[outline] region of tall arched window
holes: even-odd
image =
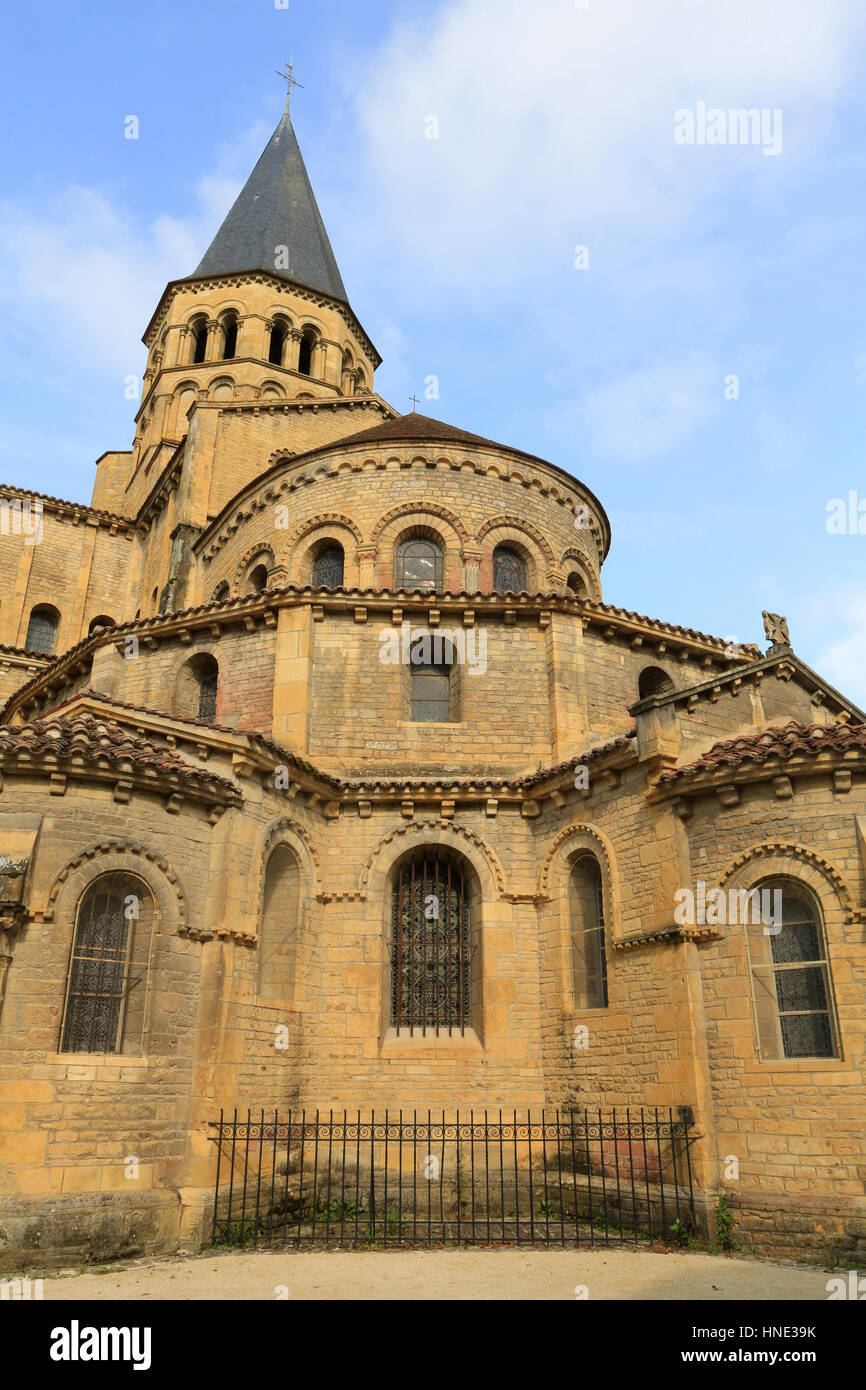
[[[270,330],[268,360],[272,365],[283,365],[286,341],[288,336],[288,324],[280,318],[274,320]]]
[[[208,654],[196,659],[198,664],[194,673],[199,685],[197,718],[204,722],[213,723],[215,718],[219,673],[218,662]]]
[[[391,917],[391,963],[390,1022],[395,1029],[463,1032],[472,1022],[472,992],[470,894],[459,861],[441,852],[423,849],[402,862],[393,885]]]
[[[299,348],[299,355],[298,372],[305,375],[312,375],[313,355],[317,340],[315,332],[311,328],[303,331]]]
[[[592,854],[586,854],[579,857],[572,868],[569,887],[574,1005],[578,1009],[606,1008],[608,1003],[603,884],[600,866]]]
[[[429,591],[439,591],[442,586],[443,564],[443,555],[441,546],[431,539],[424,537],[412,537],[402,542],[398,547],[396,571],[396,588],[421,589]]]
[[[675,689],[673,680],[662,668],[651,666],[643,669],[640,674],[638,684],[639,699],[644,699],[654,695],[659,695],[669,693]]]
[[[181,668],[177,677],[173,713],[181,717],[197,719],[207,723],[213,723],[215,718],[219,679],[219,667],[215,658],[207,652],[201,652],[189,659]]]
[[[258,946],[258,992],[261,998],[289,1000],[294,990],[300,905],[300,875],[297,859],[289,846],[282,844],[276,846],[268,858],[265,875],[260,932]]]
[[[342,546],[337,543],[329,543],[321,549],[315,557],[312,573],[312,587],[321,587],[336,588],[342,586],[344,577],[344,552]]]
[[[517,593],[527,590],[527,566],[521,556],[511,548],[502,546],[495,549],[493,557],[494,589],[498,593],[512,592]]]
[[[60,622],[60,615],[57,609],[49,605],[37,605],[31,612],[25,643],[26,650],[47,654],[52,654],[55,648]]]
[[[190,325],[192,336],[192,349],[191,360],[193,364],[203,363],[206,357],[208,326],[205,318],[196,318]]]
[[[586,583],[582,575],[577,571],[571,571],[567,578],[567,585],[579,598],[588,598],[588,592]]]
[[[78,906],[59,1051],[103,1053],[137,1051],[143,1034],[150,938],[153,921],[153,898],[139,879],[123,874],[108,874],[97,879],[85,892]]]
[[[238,326],[238,314],[232,311],[224,316],[221,323],[222,333],[222,360],[230,360],[235,358],[237,346]]]
[[[834,1057],[840,1054],[833,1002],[833,989],[820,905],[805,885],[791,878],[764,881],[751,895],[751,909],[741,914],[748,924],[746,933],[753,983],[753,992],[759,1052],[762,1058]]]

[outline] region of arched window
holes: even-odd
[[[291,848],[279,844],[269,856],[266,867],[258,950],[258,993],[261,998],[289,1000],[294,990],[300,901],[300,878],[298,862]]]
[[[586,583],[582,575],[577,571],[571,571],[567,578],[567,586],[582,599],[588,597],[588,592]]]
[[[47,654],[52,654],[55,648],[60,622],[60,615],[57,609],[49,605],[37,605],[31,612],[25,643],[26,650]]]
[[[211,602],[220,602],[226,600],[230,597],[230,587],[228,581],[222,580],[217,586],[213,593]]]
[[[753,992],[759,1053],[763,1059],[840,1056],[833,1004],[832,982],[822,918],[818,902],[804,884],[792,879],[776,879],[763,882],[758,890],[740,892],[739,901],[745,905],[741,917],[747,924],[746,935],[753,982]]]
[[[207,652],[201,652],[189,659],[181,668],[177,677],[173,713],[184,718],[198,719],[207,723],[213,723],[215,718],[219,679],[219,667],[215,658]]]
[[[421,589],[428,591],[437,591],[442,588],[443,558],[442,548],[434,541],[425,537],[412,537],[402,542],[398,547],[396,573],[396,588]]]
[[[312,573],[312,587],[321,587],[336,588],[342,586],[344,577],[344,552],[342,546],[337,543],[329,543],[318,552],[314,561]]]
[[[472,992],[470,894],[459,862],[446,853],[423,849],[404,860],[397,873],[392,889],[390,1022],[396,1029],[464,1032],[472,1021]]]
[[[527,590],[527,569],[525,561],[513,550],[507,547],[497,547],[493,554],[494,590],[500,593],[510,592],[518,593]]]
[[[153,918],[153,899],[139,879],[123,874],[108,874],[97,879],[84,893],[78,907],[59,1051],[101,1053],[138,1051],[143,1036],[149,949]]]
[[[191,360],[194,365],[205,362],[207,345],[208,327],[206,319],[197,317],[190,325],[192,333],[192,351]]]
[[[115,625],[115,620],[107,615],[102,615],[91,619],[88,629],[88,635],[92,635],[98,630],[104,628],[109,628]]]
[[[285,346],[288,335],[288,325],[283,319],[275,319],[270,330],[268,361],[275,365],[283,365]]]
[[[264,563],[260,563],[253,568],[248,578],[248,586],[249,592],[254,594],[263,592],[267,588],[268,580],[268,566]]]
[[[576,1009],[606,1008],[608,1003],[603,884],[599,863],[590,853],[579,857],[572,868],[569,887],[574,1005]]]
[[[307,328],[302,335],[299,350],[298,372],[308,376],[312,374],[313,354],[317,340],[315,332]]]
[[[410,648],[410,680],[411,684],[410,719],[415,722],[452,722],[454,718],[455,693],[452,689],[452,672],[454,664],[454,654],[450,641],[445,640],[440,632],[424,633],[413,639]]]
[[[222,350],[222,360],[230,360],[235,358],[237,346],[238,326],[238,315],[232,311],[224,316],[221,323],[223,339]]]
[[[638,688],[639,698],[644,699],[654,695],[666,694],[674,690],[675,686],[670,676],[662,668],[651,666],[643,669],[639,677]]]

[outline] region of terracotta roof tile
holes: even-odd
[[[844,753],[850,751],[866,751],[866,725],[832,725],[802,724],[792,720],[787,725],[770,727],[758,733],[716,743],[695,762],[662,773],[657,780],[658,786],[668,785],[676,781],[738,767],[745,763],[762,763],[775,759],[785,760],[798,756],[814,757],[824,752]]]
[[[212,790],[220,789],[237,795],[237,788],[228,779],[193,766],[168,748],[158,746],[114,722],[88,713],[74,711],[66,715],[55,712],[23,726],[0,726],[0,763],[9,766],[22,761],[32,765],[53,766],[70,761],[118,773],[135,771],[156,778],[169,776]]]

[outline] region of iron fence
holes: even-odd
[[[432,1112],[346,1113],[248,1115],[211,1122],[218,1155],[211,1240],[218,1246],[364,1247],[431,1246],[443,1244],[508,1245],[604,1243],[648,1240],[683,1243],[696,1226],[690,1151],[693,1117],[690,1108],[673,1109],[513,1113],[466,1112],[434,1117]]]

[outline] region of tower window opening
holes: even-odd
[[[25,650],[51,655],[54,651],[60,622],[60,613],[50,605],[39,605],[32,610],[25,641]]]
[[[298,373],[308,376],[312,374],[313,351],[316,341],[315,334],[307,329],[302,336],[299,351]]]
[[[229,360],[234,359],[237,350],[238,320],[236,314],[230,314],[223,320],[223,360]]]
[[[334,543],[326,546],[320,550],[314,561],[312,576],[313,587],[321,587],[336,588],[342,586],[344,575],[344,549],[338,544]]]
[[[527,569],[525,561],[512,549],[498,546],[493,555],[494,575],[494,590],[500,593],[510,592],[519,593],[527,590]]]
[[[270,332],[268,359],[269,363],[276,365],[283,365],[284,354],[288,331],[284,322],[278,320],[273,323]]]
[[[204,362],[206,357],[208,330],[206,321],[202,319],[196,321],[193,325],[193,343],[192,360],[193,364],[199,364]]]

